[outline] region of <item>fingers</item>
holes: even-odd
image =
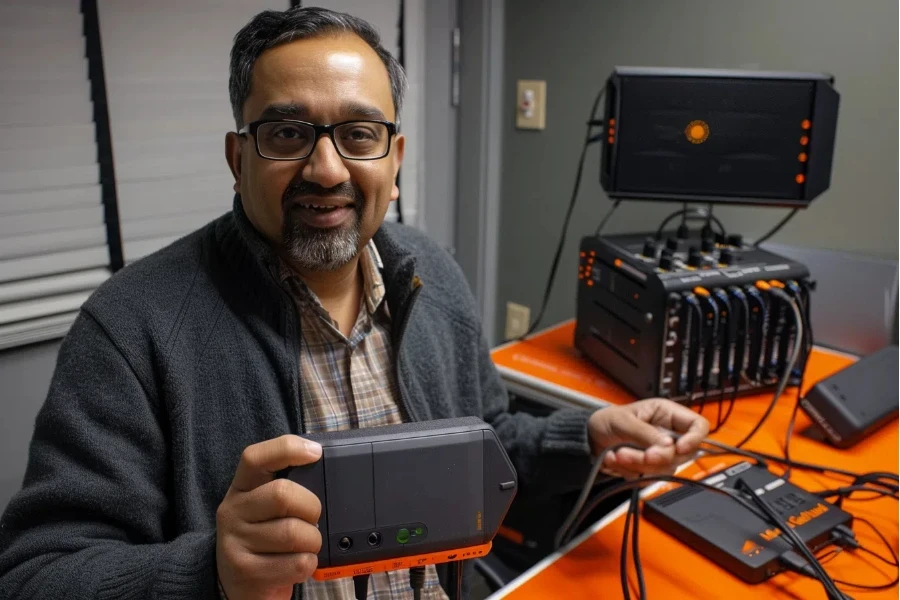
[[[250,492],[237,496],[234,503],[234,509],[243,521],[250,523],[257,523],[274,519],[290,517],[300,519],[314,525],[318,523],[322,508],[320,499],[313,493],[301,485],[287,479],[277,479],[258,487]]]
[[[247,492],[273,480],[274,473],[292,466],[300,466],[316,462],[322,456],[322,450],[320,445],[293,435],[287,435],[249,446],[243,452],[232,483],[232,488],[237,491]]]
[[[256,590],[271,586],[289,586],[295,583],[302,583],[309,579],[318,566],[318,557],[313,553],[277,554],[271,555],[248,552],[241,552],[234,557],[230,566],[229,579],[233,579],[240,587]],[[254,597],[251,593],[246,597]]]
[[[670,475],[674,473],[678,467],[690,460],[690,456],[677,456],[672,446],[663,448],[655,446],[643,451],[633,448],[620,448],[606,455],[604,461],[604,471],[610,475],[623,477],[627,479],[633,479],[641,476]]]
[[[672,402],[668,402],[667,410],[671,411],[670,415],[671,429],[681,435],[676,443],[677,454],[691,454],[697,451],[702,441],[709,434],[709,421],[705,418],[682,405]]]
[[[653,446],[668,447],[674,446],[672,438],[659,430],[656,425],[641,419],[635,412],[628,410],[617,414],[612,426],[617,438],[622,439],[641,447],[649,447]]]
[[[288,517],[260,523],[251,524],[243,523],[236,527],[235,534],[240,540],[243,547],[248,551],[261,554],[284,553],[288,554],[307,553],[317,554],[321,550],[322,544],[322,535],[316,526],[297,518]]]

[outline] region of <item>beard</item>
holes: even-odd
[[[358,187],[348,182],[326,189],[316,184],[304,181],[288,186],[283,196],[282,206],[283,210],[283,247],[294,266],[304,270],[319,271],[334,271],[349,263],[358,254],[361,235],[362,216],[365,204],[365,197]],[[351,222],[337,227],[327,228],[314,227],[304,222],[299,213],[300,209],[291,201],[296,197],[343,197],[352,200],[353,218]]]

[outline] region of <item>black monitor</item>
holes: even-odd
[[[601,157],[601,184],[610,198],[805,207],[830,186],[839,100],[832,76],[825,74],[759,71],[617,67],[608,79],[605,91],[604,126],[607,130]]]

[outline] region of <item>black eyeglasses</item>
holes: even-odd
[[[253,136],[257,152],[260,157],[271,160],[292,161],[304,159],[311,155],[317,142],[322,134],[327,134],[341,157],[352,160],[375,160],[385,157],[389,152],[392,138],[396,132],[396,124],[388,121],[370,120],[347,121],[330,125],[315,125],[307,121],[280,120],[259,120],[250,123],[237,132],[242,135],[249,133]]]

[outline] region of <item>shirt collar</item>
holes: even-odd
[[[383,303],[385,295],[385,287],[382,273],[383,269],[383,263],[374,241],[370,240],[359,256],[359,264],[363,277],[363,295],[369,314],[375,314]],[[279,260],[278,275],[279,281],[287,287],[296,298],[305,301],[310,301],[314,307],[321,308],[321,304],[315,295],[297,275],[286,262]]]

